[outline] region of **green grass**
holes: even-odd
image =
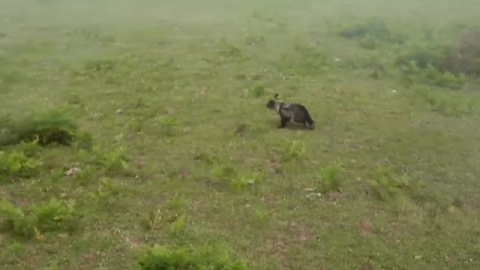
[[[0,10],[0,269],[167,269],[187,265],[195,269],[480,269],[479,225],[480,203],[479,85],[478,78],[440,71],[436,66],[465,30],[478,27],[479,4],[471,0],[455,2],[427,0],[388,1],[270,0],[131,1],[117,0],[57,1],[3,0]],[[288,102],[300,102],[308,108],[317,125],[313,131],[289,123],[287,129],[277,129],[279,117],[264,106],[275,92]]]

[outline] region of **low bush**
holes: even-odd
[[[178,120],[174,117],[169,115],[162,115],[157,118],[156,121],[161,127],[161,131],[163,134],[164,135],[169,136],[173,136],[174,135],[175,127],[177,127],[179,124]]]
[[[262,175],[258,174],[255,174],[247,176],[241,175],[243,176],[238,176],[230,180],[230,187],[233,191],[238,192],[243,191],[248,188],[254,188],[258,185],[264,180]]]
[[[25,210],[15,206],[7,200],[0,201],[0,220],[2,223],[4,230],[13,234],[29,238],[36,236],[37,238],[41,237],[43,233],[52,232],[72,232],[78,225],[79,217],[76,212],[73,204],[72,204],[53,198],[49,202],[39,205],[34,205]]]
[[[436,91],[430,88],[426,87],[415,89],[416,94],[421,98],[422,102],[425,102],[427,106],[430,110],[434,111],[446,116],[459,116],[468,115],[472,113],[475,105],[473,100],[469,97],[456,92]]]
[[[405,37],[398,33],[394,33],[387,25],[384,21],[378,18],[369,18],[369,19],[344,26],[341,27],[338,33],[341,37],[352,39],[365,39],[365,38],[394,43],[402,43],[405,41]]]
[[[423,59],[411,60],[402,64],[401,69],[405,75],[411,82],[416,81],[427,84],[432,84],[441,87],[449,89],[461,89],[468,79],[468,77],[463,74],[455,74],[448,71],[442,72],[439,68],[434,66],[431,61],[433,61],[432,59],[428,60],[421,58]],[[421,65],[418,64],[417,60],[421,61]]]
[[[64,110],[51,110],[43,113],[33,113],[21,120],[17,121],[8,116],[1,117],[5,120],[0,137],[0,145],[7,145],[18,144],[22,142],[29,142],[34,140],[38,140],[38,144],[42,146],[53,144],[57,144],[69,146],[74,140],[78,127],[71,117],[70,118]]]
[[[222,180],[230,180],[238,176],[238,172],[237,171],[233,166],[229,165],[217,165],[211,171],[213,175]]]
[[[29,157],[22,152],[15,150],[9,153],[0,152],[0,183],[12,177],[30,177],[36,174],[43,163],[35,158]]]
[[[480,30],[472,30],[466,32],[460,36],[459,41],[457,46],[451,50],[442,62],[439,67],[442,71],[446,71],[450,72],[454,74],[466,74],[472,76],[480,76]]]
[[[287,162],[287,161],[296,160],[303,156],[304,155],[306,151],[304,143],[300,141],[294,140],[292,141],[287,141],[279,151],[281,155],[281,160]]]
[[[419,69],[424,69],[432,66],[436,68],[439,68],[444,60],[448,55],[451,49],[450,47],[446,46],[435,45],[425,44],[414,46],[398,56],[395,62],[396,65],[400,67],[410,66],[413,62]]]
[[[401,68],[406,74],[414,75],[418,78],[421,77],[425,78],[427,82],[442,87],[453,89],[458,89],[462,87],[469,77],[473,77],[480,76],[480,30],[469,31],[461,35],[457,45],[446,45],[432,44],[428,41],[423,44],[418,44],[396,58],[395,64]]]
[[[384,201],[390,198],[392,198],[399,194],[402,190],[412,188],[413,186],[412,181],[404,175],[400,175],[394,172],[392,167],[387,166],[377,168],[372,174],[371,180],[369,182],[370,186],[373,196],[379,199]]]
[[[95,168],[101,168],[107,172],[112,173],[119,172],[119,173],[128,171],[128,161],[127,148],[122,145],[115,145],[105,149],[97,145],[92,148],[92,151],[87,151],[82,149],[77,153],[79,159],[89,166]]]
[[[215,249],[209,246],[205,246],[200,248],[184,247],[155,246],[146,251],[139,260],[139,264],[142,270],[171,270],[175,269],[196,270],[246,270],[247,266],[243,261],[234,259],[226,250],[221,250]]]
[[[332,191],[340,191],[341,182],[340,177],[341,169],[340,165],[336,164],[330,164],[324,168],[323,167],[317,175],[318,186],[317,187],[318,191],[323,194],[326,194]]]
[[[98,153],[99,157],[99,160],[103,167],[109,171],[122,170],[127,169],[127,152],[125,147],[121,146],[117,146],[109,150],[108,152],[104,153]]]
[[[240,174],[234,166],[226,165],[222,166],[218,165],[212,169],[211,173],[222,182],[227,184],[232,191],[236,192],[240,192],[245,190],[248,188],[253,188],[265,180],[264,179],[263,175],[257,173]]]

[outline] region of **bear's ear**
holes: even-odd
[[[276,93],[274,94],[274,98],[278,100],[279,99],[279,95],[280,94]]]

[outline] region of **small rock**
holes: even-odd
[[[120,114],[124,111],[122,109],[118,109],[116,112],[116,114]]]
[[[75,167],[70,169],[64,174],[68,177],[70,177],[82,171],[80,170],[82,169],[78,168]]]
[[[310,193],[312,194],[307,194],[307,198],[317,197],[321,197],[323,195],[320,193]]]
[[[69,236],[69,235],[65,233],[61,233],[61,234],[56,235],[61,238],[68,238]]]

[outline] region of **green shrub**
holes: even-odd
[[[39,234],[35,226],[37,221],[34,216],[28,215],[24,215],[23,212],[18,213],[10,212],[4,212],[9,210],[4,208],[6,208],[2,201],[0,204],[0,214],[4,220],[2,226],[4,230],[13,234],[14,235],[20,236],[28,238],[31,238]]]
[[[474,101],[469,97],[459,93],[454,92],[436,91],[430,88],[426,87],[415,89],[416,92],[427,105],[430,110],[437,112],[446,116],[459,116],[471,114],[473,110],[474,105]]]
[[[232,166],[228,165],[220,166],[219,165],[212,169],[212,174],[218,178],[224,180],[230,180],[236,177],[238,174],[237,170]]]
[[[230,187],[233,191],[238,192],[242,191],[250,187],[254,187],[263,181],[263,177],[259,174],[255,174],[251,176],[237,176],[231,179],[230,180]]]
[[[44,204],[37,206],[34,205],[31,209],[32,209],[32,214],[36,217],[37,223],[37,227],[41,232],[60,231],[68,231],[72,229],[75,225],[76,219],[76,215],[74,205],[54,198],[48,202]]]
[[[318,184],[317,188],[320,193],[325,194],[326,194],[332,191],[339,191],[341,185],[340,180],[341,167],[337,164],[331,164],[320,170],[321,171],[317,174]]]
[[[412,61],[420,69],[434,69],[438,73],[443,74],[444,78],[440,78],[433,82],[441,86],[443,85],[452,89],[451,82],[454,81],[454,88],[458,88],[458,82],[466,77],[463,74],[470,76],[476,76],[480,75],[480,31],[474,30],[462,34],[459,39],[456,46],[435,44],[428,40],[422,44],[418,44],[399,56],[396,61],[396,65],[401,67],[410,66]],[[417,70],[411,70],[414,74]]]
[[[294,140],[295,141],[289,141],[285,144],[283,146],[280,150],[281,156],[281,160],[284,161],[288,161],[295,160],[299,158],[305,154],[305,146],[303,142]]]
[[[23,236],[29,238],[35,236],[39,237],[40,234],[48,232],[59,232],[64,231],[71,232],[77,226],[78,218],[73,205],[53,198],[47,203],[36,206],[32,206],[25,211],[15,206],[6,200],[0,201],[0,218],[4,229],[16,235]]]
[[[162,226],[161,225],[162,217],[160,209],[158,209],[155,211],[151,210],[148,212],[148,216],[142,218],[140,222],[141,225],[144,229],[149,230],[155,230]]]
[[[436,85],[442,87],[450,89],[459,89],[463,87],[463,86],[467,81],[467,76],[463,74],[460,74],[456,75],[452,73],[447,71],[442,73],[443,72],[439,72],[436,68],[430,66],[427,70],[426,68],[425,77],[431,82]]]
[[[103,149],[96,145],[93,147],[93,151],[89,152],[82,149],[78,153],[79,158],[89,165],[94,167],[98,166],[104,169],[108,172],[122,171],[128,169],[127,156],[127,148],[121,145],[116,145],[108,149]]]
[[[231,255],[225,250],[214,249],[208,246],[195,249],[190,247],[179,247],[155,246],[146,251],[139,260],[139,264],[142,270],[171,270],[175,269],[194,270],[244,270],[248,268],[243,261],[233,259]]]
[[[380,40],[389,42],[394,43],[402,43],[406,40],[403,36],[390,30],[386,23],[380,19],[376,18],[371,18],[364,21],[358,22],[341,27],[338,33],[341,37],[350,39],[365,38],[372,38],[376,40]]]
[[[452,67],[448,68],[449,63],[454,61],[452,59],[452,55],[455,49],[448,45],[442,45],[426,43],[417,45],[411,48],[397,57],[395,64],[406,74],[425,83],[432,84],[451,89],[460,89],[468,79],[466,75],[459,72]]]
[[[454,74],[448,71],[442,72],[436,67],[431,64],[428,64],[424,67],[420,67],[416,60],[411,60],[401,67],[401,69],[408,78],[410,81],[410,85],[412,85],[414,80],[418,81],[422,83],[437,85],[437,86],[450,89],[461,89],[468,79],[467,75],[461,74]]]
[[[200,163],[207,165],[214,165],[218,160],[218,159],[215,155],[208,153],[204,152],[200,152],[194,156],[194,160]]]
[[[0,182],[5,181],[10,177],[30,177],[36,174],[43,163],[35,158],[28,157],[22,152],[21,152],[15,150],[9,153],[0,152]]]
[[[447,71],[456,74],[465,74],[476,77],[480,76],[480,29],[472,29],[463,33],[460,37],[455,48],[451,50],[448,56],[443,63],[441,67],[443,71]]]
[[[268,214],[265,210],[256,208],[254,212],[252,218],[253,222],[257,223],[258,224],[264,224],[267,222],[268,218]]]
[[[184,195],[177,195],[171,199],[168,203],[168,209],[173,210],[177,210],[177,211],[186,207],[187,207],[188,203],[188,202]]]
[[[367,35],[359,40],[359,44],[362,48],[370,50],[376,50],[380,42],[376,37],[369,35]]]
[[[78,172],[75,173],[73,177],[74,177],[75,182],[83,186],[90,184],[95,181],[96,181],[95,174],[96,169],[92,166],[87,165]]]
[[[118,146],[111,149],[107,152],[100,155],[100,162],[107,170],[111,171],[125,169],[127,168],[127,157],[126,148],[122,146]]]
[[[12,264],[17,260],[21,258],[21,257],[25,252],[25,248],[19,242],[15,241],[11,241],[10,243],[5,243],[5,244],[0,251],[0,261],[9,263],[10,261]]]
[[[448,55],[451,49],[451,48],[447,46],[433,45],[426,45],[422,44],[411,48],[407,51],[399,55],[396,60],[395,64],[400,67],[411,66],[413,62],[419,69],[423,69],[427,68],[431,66],[438,68],[441,66],[444,60]],[[412,72],[416,72],[413,69]]]
[[[104,177],[99,180],[99,186],[95,193],[95,197],[99,199],[107,201],[115,199],[121,192],[122,190],[121,186],[118,185],[112,182],[109,178]]]
[[[411,188],[412,186],[410,179],[403,175],[400,175],[394,172],[392,168],[387,166],[388,167],[379,167],[373,174],[370,181],[368,181],[373,195],[377,198],[381,200],[386,200],[390,198],[394,197],[399,194],[401,190]]]
[[[183,231],[184,233],[185,227],[185,215],[180,215],[170,226],[170,233],[175,236],[178,236],[182,234]]]
[[[24,153],[26,156],[30,157],[34,157],[38,154],[41,149],[40,148],[38,136],[33,140],[31,141],[23,142],[23,141],[16,145],[15,146],[14,148],[16,151]]]
[[[254,187],[263,181],[263,177],[261,174],[257,173],[242,174],[237,171],[233,166],[227,165],[222,166],[217,166],[212,169],[211,173],[217,178],[227,185],[232,191],[237,192],[243,191],[248,188]]]
[[[71,145],[78,128],[77,124],[62,110],[51,110],[44,113],[33,114],[19,121],[9,120],[3,131],[3,136],[0,136],[0,145],[18,144],[23,141],[32,141],[37,139],[39,144],[43,146],[51,144]]]
[[[179,125],[179,124],[175,117],[168,115],[162,115],[157,118],[157,122],[161,127],[162,131],[164,135],[170,136],[174,134],[174,128]]]

